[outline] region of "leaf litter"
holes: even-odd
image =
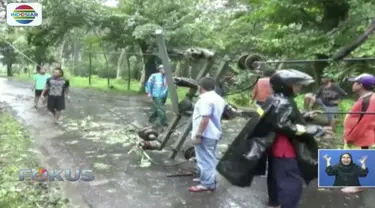
[[[100,123],[93,121],[92,116],[88,116],[83,119],[78,121],[70,119],[66,119],[63,125],[67,130],[71,131],[84,130],[80,132],[81,138],[85,140],[89,140],[93,142],[106,144],[111,145],[121,144],[123,147],[127,148],[131,147],[128,154],[134,153],[139,164],[140,167],[147,167],[151,166],[150,157],[138,146],[142,140],[137,136],[136,131],[133,126],[129,125],[116,125],[112,123]],[[110,167],[108,165],[101,163],[94,163],[98,169],[107,169]],[[80,141],[74,140],[66,143],[70,144],[76,144]],[[95,151],[86,151],[85,154],[95,154]],[[102,155],[101,155],[95,157],[100,158],[106,157]],[[120,157],[120,155],[114,157]]]

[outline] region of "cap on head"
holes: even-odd
[[[163,65],[160,65],[156,68],[159,70],[164,68]]]
[[[332,80],[335,78],[334,74],[328,73],[324,73],[322,76],[322,78],[324,78]]]
[[[366,73],[362,74],[356,77],[352,78],[348,78],[348,81],[351,82],[357,82],[365,86],[374,86],[375,84],[375,76],[374,76],[370,74],[369,74]]]

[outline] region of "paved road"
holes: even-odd
[[[219,176],[219,189],[214,193],[191,194],[187,191],[187,187],[192,184],[190,177],[166,178],[165,175],[178,170],[191,168],[193,164],[185,164],[178,166],[159,166],[140,163],[137,154],[128,154],[135,136],[128,122],[141,126],[146,124],[150,102],[143,97],[115,96],[83,89],[73,89],[71,102],[64,113],[63,122],[59,127],[49,124],[52,118],[45,108],[33,109],[33,93],[30,89],[30,84],[22,82],[0,78],[0,101],[5,102],[10,106],[13,113],[29,128],[34,140],[34,148],[40,153],[41,161],[49,168],[64,168],[89,167],[95,169],[95,180],[91,182],[65,183],[66,193],[77,204],[81,207],[110,208],[122,208],[126,207],[143,208],[153,207],[178,208],[263,208],[267,198],[265,177],[258,177],[251,188],[238,188],[232,186]],[[335,208],[339,207],[360,208],[374,207],[375,201],[374,190],[369,190],[358,195],[350,195],[346,196],[337,190],[330,190],[318,191],[315,183],[305,189],[300,208]],[[225,139],[219,149],[225,149],[225,143],[229,143],[234,136],[238,128],[244,123],[241,119],[230,123],[225,123]],[[165,162],[169,152],[168,148],[164,151],[150,153],[154,160],[160,162]],[[179,157],[170,163],[178,162],[184,160]],[[107,110],[115,111],[116,115]],[[178,132],[172,137],[176,138]]]

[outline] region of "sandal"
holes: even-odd
[[[207,191],[211,192],[215,191],[215,188],[208,188],[201,185],[196,185],[198,186],[193,186],[189,187],[188,191],[191,192],[197,192],[195,193],[200,192],[207,192]]]
[[[357,187],[344,187],[346,188],[342,188],[341,191],[345,193],[358,193],[363,191],[364,189]]]

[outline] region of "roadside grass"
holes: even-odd
[[[37,167],[37,161],[34,154],[30,149],[31,141],[19,122],[6,111],[0,107],[0,173],[0,207],[5,208],[45,208],[50,207],[63,208],[68,207],[69,203],[67,199],[61,199],[61,192],[58,188],[54,188],[43,186],[43,184],[30,181],[18,181],[19,173],[19,169],[26,168],[35,169]]]
[[[139,86],[139,82],[135,80],[131,80],[130,84],[130,88],[128,90],[128,81],[123,79],[111,79],[109,84],[113,86],[113,88],[109,88],[107,84],[107,79],[101,78],[97,76],[92,76],[91,81],[91,86],[89,83],[89,78],[87,77],[74,76],[66,75],[67,79],[69,79],[70,85],[73,87],[84,88],[88,88],[102,91],[107,92],[116,92],[137,93],[140,87]],[[11,78],[13,78],[26,81],[31,81],[33,80],[33,76],[32,74],[30,78],[27,74],[18,74]]]

